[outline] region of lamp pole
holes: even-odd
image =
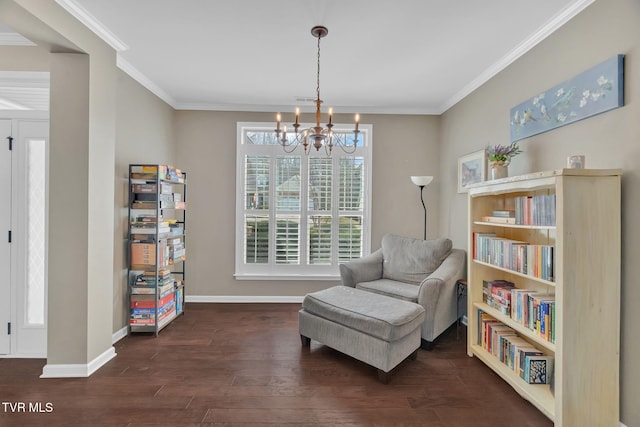
[[[427,228],[427,213],[426,208],[423,197],[423,190],[425,186],[426,185],[420,185],[420,197],[424,212],[424,232],[423,239],[426,240],[427,238],[426,230]]]

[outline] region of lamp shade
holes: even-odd
[[[433,176],[411,176],[411,179],[414,184],[418,186],[425,186],[427,185],[433,180]]]

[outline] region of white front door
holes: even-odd
[[[11,313],[11,245],[9,242],[9,233],[11,229],[12,193],[12,151],[9,150],[9,138],[12,134],[11,129],[12,121],[7,119],[0,119],[0,198],[2,201],[0,204],[0,355],[11,353],[11,337],[10,333]]]
[[[14,166],[13,181],[13,209],[14,217],[12,235],[12,253],[14,257],[13,267],[14,299],[14,315],[12,319],[12,355],[24,357],[46,357],[47,331],[46,323],[47,315],[47,211],[48,141],[49,123],[45,120],[21,119],[14,121],[13,162]]]

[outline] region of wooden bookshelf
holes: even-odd
[[[475,184],[469,187],[468,286],[468,355],[477,357],[554,422],[556,426],[619,425],[620,278],[621,240],[621,170],[560,169]],[[513,329],[521,337],[546,354],[554,356],[553,386],[529,384],[481,346],[478,340],[478,311],[484,312]],[[518,288],[556,294],[555,343],[549,342],[507,315],[483,302],[483,280],[510,280]],[[554,247],[553,278],[546,280],[474,259],[474,233],[494,233],[498,237],[526,242],[535,245],[549,245]],[[545,226],[486,222],[482,220],[496,210],[513,210],[517,196],[555,195],[555,225]]]

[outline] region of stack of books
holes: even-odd
[[[486,216],[482,218],[484,222],[498,223],[509,224],[516,224],[515,211],[513,210],[493,210],[491,216]]]
[[[491,280],[489,281],[483,280],[483,302],[484,302],[491,307],[496,309],[506,316],[511,316],[511,292],[515,287],[514,283],[506,280]]]
[[[156,234],[156,227],[159,234],[169,233],[171,231],[169,221],[164,221],[161,215],[157,217],[154,215],[140,215],[132,219],[130,230],[131,234]]]
[[[135,326],[154,325],[168,318],[176,313],[176,299],[174,279],[169,269],[162,269],[158,271],[156,281],[156,271],[146,271],[142,274],[137,276],[135,282],[131,287],[131,304],[130,325]]]

